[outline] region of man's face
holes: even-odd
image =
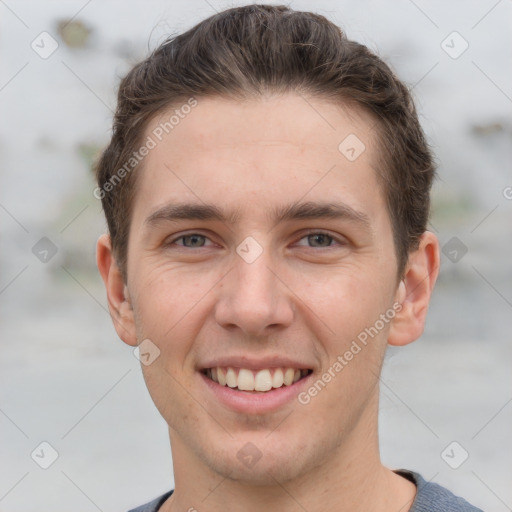
[[[346,447],[359,445],[359,455],[376,424],[377,384],[397,294],[397,266],[390,220],[375,169],[379,155],[372,119],[357,110],[341,109],[326,101],[291,95],[237,103],[220,98],[198,99],[198,105],[146,157],[138,179],[128,246],[127,285],[138,341],[148,339],[161,350],[158,358],[142,369],[153,400],[170,427],[173,453],[185,453],[220,475],[255,483],[273,483],[302,475],[345,449],[347,458],[355,454]],[[338,215],[327,216],[321,209],[329,203]],[[150,134],[166,116],[154,119],[146,135]],[[301,376],[297,382],[279,385],[284,378]],[[354,135],[367,147],[358,157],[362,148]],[[172,209],[195,204],[194,209]],[[224,219],[209,214],[219,212]]]

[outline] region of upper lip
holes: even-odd
[[[253,358],[245,356],[231,357],[220,357],[206,361],[206,362],[199,365],[199,369],[202,370],[218,367],[223,367],[242,368],[254,370],[277,368],[311,369],[313,369],[311,364],[276,355],[259,358]]]

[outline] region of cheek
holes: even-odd
[[[382,363],[387,343],[387,335],[391,318],[390,314],[383,322],[380,317],[391,309],[391,289],[387,281],[377,278],[380,273],[366,265],[364,268],[337,269],[337,273],[329,272],[329,280],[317,279],[306,286],[309,306],[328,328],[322,330],[326,335],[318,337],[324,353],[320,378],[325,374],[329,391],[323,394],[318,403],[326,407],[344,404],[348,409],[352,399],[358,397],[357,402],[364,401],[364,397],[374,385]],[[321,382],[311,394],[317,393],[319,389],[324,389]]]
[[[345,338],[356,335],[359,330],[367,326],[369,322],[373,323],[389,306],[388,299],[392,296],[389,284],[379,277],[379,270],[368,265],[361,264],[327,269],[310,278],[303,284],[301,294],[306,300],[311,309],[334,331],[333,336]]]
[[[194,431],[195,426],[201,422],[201,408],[198,408],[198,397],[187,391],[191,386],[182,370],[177,357],[169,358],[164,351],[150,366],[142,366],[143,374],[148,391],[157,409],[172,429],[184,430],[182,425],[186,425],[186,429]],[[170,365],[174,360],[174,364],[171,369]]]
[[[205,273],[193,272],[186,268],[170,267],[165,265],[155,266],[148,265],[135,275],[134,285],[137,290],[136,304],[138,323],[145,329],[161,336],[171,333],[177,329],[181,329],[190,322],[189,318],[195,317],[200,307],[201,302],[206,299],[215,282],[214,277]]]
[[[134,307],[138,337],[140,340],[148,338],[158,347],[159,355],[149,366],[141,365],[148,390],[156,406],[171,427],[177,427],[183,420],[195,424],[198,420],[193,401],[185,390],[190,384],[190,369],[187,365],[202,324],[199,317],[206,314],[205,307],[207,302],[205,294],[213,287],[198,275],[192,276],[183,270],[147,266],[139,275],[135,274],[138,293]]]

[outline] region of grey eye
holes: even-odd
[[[317,233],[319,234],[312,234],[307,236],[308,240],[308,242],[312,242],[314,246],[327,247],[332,244],[331,243],[333,239],[333,238],[328,235],[321,233]]]
[[[205,243],[206,237],[202,235],[194,234],[190,235],[187,235],[180,238],[182,241],[183,239],[183,245],[189,247],[201,247],[205,245]],[[187,241],[190,242],[190,245],[187,245]]]

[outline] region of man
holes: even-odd
[[[426,229],[434,167],[408,91],[383,62],[363,46],[349,40],[324,17],[277,6],[252,5],[217,13],[182,35],[168,40],[121,81],[112,139],[97,165],[98,195],[102,200],[110,232],[98,240],[98,267],[105,282],[111,314],[119,336],[128,344],[139,347],[145,382],[158,409],[168,424],[174,465],[175,489],[136,511],[296,511],[478,511],[439,485],[426,483],[418,473],[387,469],[380,461],[377,429],[379,377],[387,345],[405,345],[420,337],[439,266],[438,239]]]

